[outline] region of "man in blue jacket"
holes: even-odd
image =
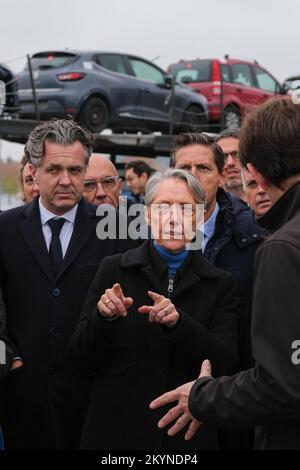
[[[204,215],[204,239],[202,249],[203,255],[217,267],[229,272],[233,275],[239,292],[240,309],[239,322],[239,333],[240,365],[241,369],[249,367],[252,363],[252,359],[250,347],[250,312],[248,308],[252,278],[253,261],[256,250],[264,238],[265,231],[257,225],[252,210],[240,199],[226,192],[222,188],[226,176],[225,157],[221,148],[212,138],[204,134],[192,133],[185,133],[174,137],[171,153],[170,166],[190,171],[201,183],[206,193],[206,211]]]

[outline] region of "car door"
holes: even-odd
[[[235,96],[238,101],[242,114],[243,115],[246,109],[250,106],[256,105],[258,104],[257,91],[255,87],[255,83],[253,74],[249,65],[245,63],[232,63],[230,69],[231,67],[231,76],[232,84],[234,84],[234,89],[233,91]]]
[[[106,53],[98,53],[94,59],[97,64],[106,69],[117,74],[112,75],[110,81],[110,87],[112,98],[115,103],[118,115],[123,118],[131,118],[135,119],[138,118],[142,119],[143,117],[139,109],[140,95],[141,91],[136,79],[128,63],[127,58],[120,54]]]
[[[265,70],[258,66],[253,66],[253,71],[255,78],[257,88],[258,104],[262,103],[268,99],[279,93],[280,89],[280,84]]]
[[[171,93],[170,89],[166,85],[164,72],[154,65],[142,59],[132,56],[128,56],[128,60],[135,76],[140,90],[139,111],[144,117],[145,120],[162,121],[167,123],[169,116],[169,104]]]

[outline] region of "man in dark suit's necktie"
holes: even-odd
[[[61,266],[63,259],[62,247],[59,235],[62,227],[65,221],[65,218],[53,218],[48,221],[48,225],[49,225],[52,233],[51,244],[50,242],[49,252],[53,268],[55,274],[57,274]]]

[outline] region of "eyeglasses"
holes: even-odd
[[[151,211],[158,214],[167,214],[174,210],[179,214],[183,215],[184,216],[192,216],[195,212],[195,211],[194,207],[190,204],[172,204],[161,203],[157,204],[152,204],[151,207]]]
[[[110,176],[105,178],[97,180],[85,180],[84,183],[84,190],[88,192],[91,192],[96,190],[97,189],[97,185],[100,183],[105,191],[109,191],[113,189],[118,181],[119,181],[119,177],[117,176]]]
[[[230,154],[231,158],[235,161],[238,161],[239,159],[239,152],[237,151],[233,151],[231,152],[224,152],[225,160],[226,163]]]

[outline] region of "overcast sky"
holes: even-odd
[[[158,56],[156,63],[164,68],[180,59],[190,59],[198,57],[222,57],[227,53],[233,56],[254,58],[281,81],[291,75],[300,73],[300,4],[299,0],[253,0],[246,2],[238,0],[48,0],[0,0],[0,61],[5,63],[18,72],[24,64],[24,59],[13,59],[44,50],[71,48],[107,50],[134,53],[151,60]]]
[[[49,0],[0,0],[1,29],[0,34],[0,62],[8,62],[15,58],[42,50],[63,48],[98,49],[135,53],[150,59],[161,56],[156,62],[163,67],[181,58],[210,57],[221,57],[228,54],[254,58],[272,72],[280,80],[300,71],[299,55],[300,17],[300,0],[252,0],[248,2],[237,0]],[[11,67],[18,70],[21,66],[20,62],[11,62]]]

